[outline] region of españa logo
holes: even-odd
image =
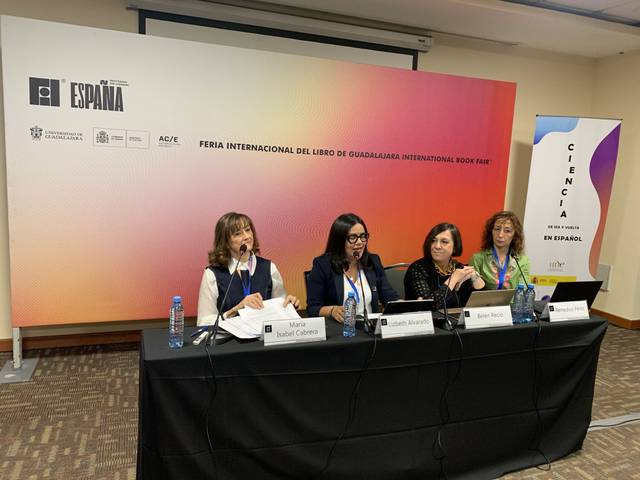
[[[87,109],[120,112],[124,112],[124,104],[123,87],[128,87],[128,82],[120,80],[110,80],[102,79],[97,82],[81,82],[73,81],[69,82],[65,79],[54,79],[38,77],[29,77],[29,101],[31,105],[60,107],[61,97],[60,84],[68,85],[68,97],[65,96],[65,104],[69,107],[75,109]]]
[[[29,96],[31,105],[50,106],[60,107],[60,81],[56,79],[52,79],[35,77],[29,77]]]

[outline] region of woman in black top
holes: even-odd
[[[341,324],[344,320],[344,302],[350,290],[355,293],[358,315],[363,314],[366,307],[368,313],[378,312],[380,303],[385,304],[390,301],[398,299],[398,295],[389,284],[379,256],[368,251],[369,233],[363,220],[352,212],[338,216],[330,229],[325,254],[315,258],[308,279],[307,312],[310,317],[323,316],[332,318]],[[360,298],[363,293],[365,298]]]
[[[405,290],[405,298],[409,300],[433,298],[436,309],[443,308],[446,302],[447,307],[461,307],[465,305],[473,290],[481,290],[485,285],[484,281],[473,267],[464,265],[454,259],[462,254],[462,240],[459,230],[454,224],[442,223],[433,227],[426,237],[423,246],[423,257],[411,264],[406,273],[404,282]]]

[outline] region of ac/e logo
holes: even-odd
[[[169,143],[176,143],[176,145],[179,141],[179,138],[176,136],[170,136],[164,135],[166,136],[160,136],[158,141],[160,142]]]

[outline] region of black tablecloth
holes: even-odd
[[[322,479],[390,479],[437,478],[443,468],[449,478],[490,479],[513,470],[544,463],[544,456],[552,461],[580,448],[589,426],[599,348],[608,323],[598,318],[586,321],[506,327],[454,333],[437,329],[435,335],[378,340],[359,332],[355,338],[343,339],[338,324],[327,322],[327,342],[265,347],[261,342],[241,343],[234,340],[212,348],[216,382],[211,381],[211,367],[204,347],[188,345],[178,351],[168,349],[166,330],[147,330],[142,335],[139,411],[138,479],[315,479],[324,467],[331,448],[348,421],[350,398],[358,400],[350,427],[338,445]],[[210,448],[204,422],[214,385],[218,389],[209,415]],[[353,391],[366,363],[373,356],[354,397]]]

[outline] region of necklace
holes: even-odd
[[[447,276],[454,272],[455,267],[454,263],[450,261],[446,269],[442,269],[438,264],[434,262],[434,265],[437,273],[443,276]]]

